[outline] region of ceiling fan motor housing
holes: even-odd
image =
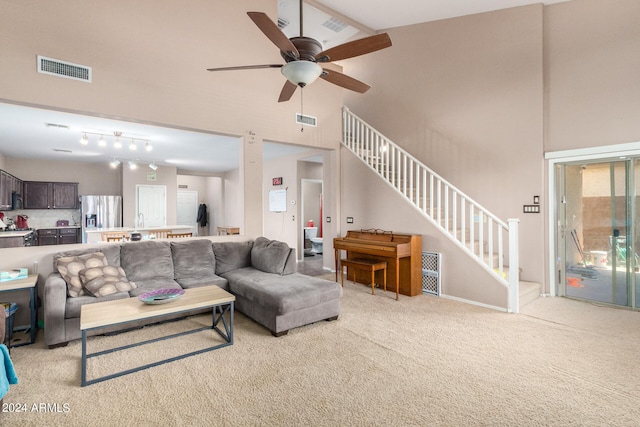
[[[289,40],[294,44],[297,49],[299,53],[299,60],[305,60],[309,61],[316,62],[315,56],[322,51],[322,46],[319,42],[314,39],[307,37],[294,37]],[[297,59],[292,57],[286,53],[281,51],[281,55],[287,63]]]

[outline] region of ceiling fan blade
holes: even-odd
[[[376,35],[353,41],[331,48],[316,55],[317,62],[331,62],[351,58],[386,48],[392,45],[390,36],[386,33]]]
[[[278,102],[284,102],[290,100],[290,99],[296,90],[298,86],[294,84],[288,80],[287,80],[284,85],[281,92],[279,97]]]
[[[248,15],[262,32],[283,52],[294,59],[299,59],[299,52],[295,46],[278,27],[264,12],[247,12]]]
[[[228,67],[214,68],[210,68],[206,70],[208,71],[218,71],[241,70],[255,69],[272,68],[280,68],[284,65],[280,64],[266,64],[264,65],[260,65],[238,66]]]
[[[329,82],[350,90],[360,93],[364,93],[372,87],[358,80],[336,71],[325,69],[323,69],[323,72],[320,77]]]

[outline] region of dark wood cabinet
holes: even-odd
[[[15,193],[21,194],[22,190],[22,181],[16,177],[6,172],[7,171],[0,170],[0,210],[9,210],[13,209],[12,202],[12,194]]]
[[[53,245],[58,245],[58,229],[38,229],[37,233],[38,233],[37,237],[38,241],[38,246]]]
[[[77,209],[78,205],[78,183],[54,182],[26,181],[22,184],[24,189],[23,196],[23,205],[24,209]]]
[[[58,244],[72,244],[79,243],[78,238],[80,229],[76,228],[67,228],[63,229],[58,229]]]
[[[63,228],[59,229],[38,229],[38,246],[50,245],[69,244],[81,243],[81,232],[80,228]]]

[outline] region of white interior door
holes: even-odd
[[[193,227],[193,235],[198,236],[197,216],[198,202],[198,195],[197,191],[179,191],[177,194],[177,225],[187,225]]]
[[[135,225],[140,226],[141,213],[144,219],[144,227],[159,227],[166,226],[166,186],[138,185],[136,187],[137,202],[136,218]]]

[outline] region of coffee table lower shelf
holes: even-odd
[[[99,326],[82,328],[82,356],[81,383],[82,387],[122,376],[196,355],[233,345],[234,309],[234,296],[212,285],[227,296],[220,299],[197,304],[206,308],[212,307],[212,326],[207,326],[166,336],[92,353],[87,353],[87,332],[105,326],[104,324]],[[212,329],[215,330],[224,340],[224,342],[205,348],[122,371],[92,379],[87,379],[87,363],[88,359],[152,343]],[[164,314],[155,314],[153,309],[161,306],[144,306],[151,308],[146,315],[139,316],[135,319],[117,322],[109,322],[109,326],[129,323],[136,320],[160,317],[166,313],[165,307],[174,304],[170,303],[162,306]],[[193,306],[189,304],[180,304],[179,299],[169,312],[174,313],[187,312],[193,310]],[[129,300],[117,300],[103,303],[93,304],[89,306],[97,306],[101,304],[131,304]],[[185,291],[185,298],[190,290],[199,293],[203,288],[198,288]],[[218,326],[222,324],[223,330]]]

